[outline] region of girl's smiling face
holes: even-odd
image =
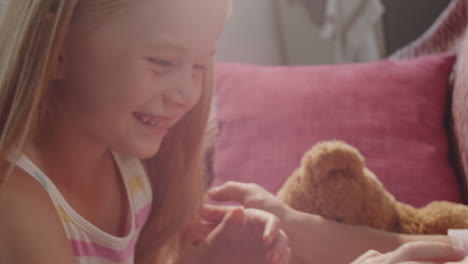
[[[141,158],[149,157],[155,154],[168,130],[172,126],[197,103],[200,96],[205,72],[212,62],[217,39],[220,35],[228,14],[229,0],[129,0],[118,12],[100,19],[99,23],[89,30],[83,30],[77,25],[71,27],[62,56],[53,91],[53,99],[56,106],[56,117],[70,129],[78,132],[93,144],[101,144],[128,155]]]

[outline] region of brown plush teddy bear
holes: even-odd
[[[382,184],[372,172],[365,167],[364,158],[355,148],[340,141],[320,142],[304,155],[301,165],[289,178],[278,193],[278,197],[292,207],[298,210],[319,215],[329,219],[349,224],[370,226],[379,229],[395,232],[411,234],[446,234],[448,229],[468,228],[468,207],[462,204],[440,201],[433,202],[422,208],[418,209],[406,204],[399,202],[384,188]]]

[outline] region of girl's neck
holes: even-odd
[[[64,122],[60,122],[56,119],[53,126],[48,126],[47,131],[44,130],[35,138],[25,146],[24,151],[27,156],[41,168],[54,183],[70,190],[84,187],[90,184],[103,186],[100,183],[104,184],[111,177],[115,176],[116,170],[112,155],[108,147],[94,143],[77,130]]]

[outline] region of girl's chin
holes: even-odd
[[[156,155],[159,151],[159,145],[157,148],[147,149],[149,148],[143,149],[142,149],[136,152],[134,157],[138,159],[147,159],[152,157]]]
[[[126,147],[120,148],[115,148],[114,150],[123,155],[134,158],[141,159],[141,160],[150,158],[154,156],[159,152],[160,148],[160,143],[156,144],[152,144],[150,148],[148,144],[141,144],[137,146]]]

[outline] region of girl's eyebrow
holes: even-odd
[[[180,45],[174,43],[161,41],[156,41],[158,42],[153,42],[152,44],[148,45],[153,48],[162,49],[173,50],[177,52],[178,53],[185,53],[189,50],[188,49]]]
[[[164,49],[176,51],[174,52],[178,53],[188,53],[188,49],[184,47],[181,46],[168,43],[164,44],[162,43],[157,43],[159,44],[152,45],[152,47],[160,49]],[[211,57],[215,55],[216,54],[216,50],[214,48],[213,50],[204,55],[200,56],[203,57]]]
[[[176,42],[172,41],[167,38],[163,37],[160,38],[153,41],[150,47],[161,49],[166,49],[175,51],[177,53],[188,53],[189,49],[181,45]],[[213,50],[206,54],[207,55],[202,55],[202,57],[211,57],[215,55],[216,53],[216,49],[213,49]]]

